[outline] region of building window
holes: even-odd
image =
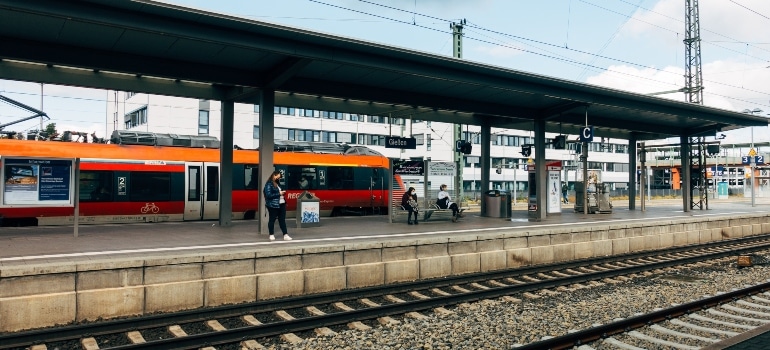
[[[258,125],[254,125],[253,128],[253,139],[259,139],[259,130],[260,130]]]
[[[147,107],[145,106],[125,115],[124,120],[125,129],[129,129],[141,125],[147,124]]]
[[[295,108],[291,107],[275,106],[274,107],[274,113],[276,114],[294,116],[295,114]]]
[[[344,118],[344,113],[340,112],[328,111],[325,111],[321,112],[322,117],[326,119],[332,119],[343,120]]]
[[[364,121],[364,115],[358,114],[348,114],[347,116],[347,120],[352,121]]]
[[[277,140],[288,140],[288,129],[282,128],[274,128],[274,139]]]
[[[309,109],[302,109],[298,110],[300,111],[299,115],[303,117],[317,117],[315,114],[315,110]]]
[[[134,96],[135,94],[136,96],[136,92],[126,92],[125,95],[125,99],[127,100]]]
[[[258,104],[255,104],[254,107],[254,113],[259,113],[260,109],[260,108]]]
[[[426,143],[426,147],[427,151],[431,151],[432,145],[432,135],[430,134],[425,135],[427,136]]]
[[[208,135],[209,133],[209,111],[207,110],[199,110],[198,129],[198,135]]]

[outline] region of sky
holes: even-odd
[[[405,0],[251,0],[165,0],[171,4],[315,31],[440,55],[452,56],[451,23],[464,22],[463,59],[489,65],[566,80],[647,94],[676,90],[684,87],[685,61],[685,0]],[[703,80],[705,105],[735,111],[762,110],[756,114],[770,118],[770,38],[766,33],[770,23],[770,0],[700,0],[699,6]],[[0,80],[0,93],[36,108],[41,107],[41,87],[43,109],[60,130],[94,131],[102,137],[105,131],[107,91]],[[725,142],[770,141],[770,130],[766,126],[729,132]],[[32,114],[0,103],[0,125]],[[27,130],[39,128],[39,119],[13,125],[5,130]],[[684,93],[659,94],[659,97],[684,101]]]

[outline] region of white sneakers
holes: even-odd
[[[291,241],[292,239],[288,234],[284,234],[283,236],[283,240],[286,241]],[[269,235],[269,240],[271,241],[275,241],[276,239],[274,235]]]

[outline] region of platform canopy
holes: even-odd
[[[0,79],[16,80],[216,100],[256,103],[259,89],[276,91],[275,105],[335,111],[527,130],[531,130],[536,119],[546,120],[545,131],[576,135],[586,122],[594,127],[594,136],[642,140],[681,136],[712,135],[716,132],[746,127],[768,125],[767,118],[585,84],[449,57],[188,8],[153,1],[103,0],[70,1],[52,0],[0,0]]]

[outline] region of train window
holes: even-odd
[[[218,186],[219,182],[219,168],[216,166],[206,166],[206,190],[207,196],[206,201],[218,201],[219,190]]]
[[[312,190],[318,188],[317,176],[317,169],[314,167],[289,166],[287,169],[287,189],[292,190]]]
[[[200,201],[200,191],[201,181],[200,166],[189,166],[188,171],[187,169],[188,174],[187,201]]]
[[[327,171],[328,179],[328,189],[354,189],[354,183],[353,168],[349,167],[329,167]]]
[[[244,183],[246,189],[259,189],[258,167],[259,166],[255,165],[248,164],[244,166],[244,179],[245,185]]]
[[[171,184],[171,174],[167,173],[151,172],[132,172],[130,176],[129,195],[130,200],[139,202],[146,201],[166,201],[170,200]]]
[[[79,182],[79,200],[82,202],[105,201],[111,201],[113,197],[113,180],[112,172],[108,171],[81,171]]]

